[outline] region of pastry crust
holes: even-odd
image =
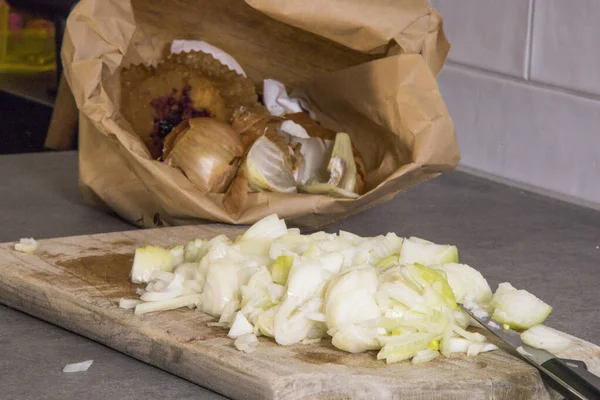
[[[158,159],[162,153],[164,138],[178,125],[185,120],[197,117],[212,117],[223,122],[230,122],[233,112],[241,106],[261,113],[263,108],[260,104],[253,82],[222,64],[211,55],[203,52],[192,51],[173,54],[156,66],[134,65],[121,71],[121,112],[131,125],[135,133],[140,136],[148,148],[153,159]]]

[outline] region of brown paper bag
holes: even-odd
[[[441,17],[423,0],[245,0],[82,0],[69,16],[62,53],[66,76],[80,111],[80,185],[87,201],[111,210],[140,227],[191,224],[213,221],[237,224],[249,224],[275,212],[292,226],[318,228],[391,199],[399,193],[456,166],[460,158],[451,120],[436,83],[436,77],[444,63],[449,47],[442,30]],[[307,194],[249,193],[242,210],[234,215],[223,206],[223,194],[202,193],[193,186],[181,171],[150,158],[148,150],[119,111],[120,69],[132,63],[155,63],[164,58],[173,39],[202,39],[234,56],[257,86],[266,78],[278,79],[305,100],[323,125],[334,130],[348,132],[364,158],[368,171],[367,193],[354,200]]]

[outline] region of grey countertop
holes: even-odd
[[[402,236],[415,235],[437,242],[457,244],[461,261],[481,270],[494,289],[499,282],[509,281],[519,288],[527,289],[552,305],[554,309],[546,324],[600,345],[600,298],[597,294],[600,281],[600,213],[491,182],[459,172],[452,172],[416,187],[393,200],[339,223],[329,230],[345,229],[363,235],[374,235],[393,231]],[[217,399],[221,396],[87,339],[0,305],[0,397],[4,399],[162,399]],[[131,225],[82,203],[77,186],[77,154],[73,152],[0,156],[0,241],[13,241],[23,237],[45,238],[135,229]],[[64,364],[92,359],[94,363],[86,373],[62,374]]]

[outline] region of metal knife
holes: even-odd
[[[464,311],[488,330],[517,352],[523,358],[541,371],[547,379],[550,386],[568,399],[581,400],[600,400],[600,378],[588,371],[585,363],[577,360],[562,359],[545,350],[535,348],[523,343],[519,333],[511,329],[504,329],[503,325],[487,317],[476,316],[470,309],[461,305]]]

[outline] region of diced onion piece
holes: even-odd
[[[280,306],[276,306],[271,308],[260,314],[257,319],[256,325],[262,335],[270,337],[274,337],[273,328],[274,330],[274,317]]]
[[[17,251],[30,254],[34,252],[37,248],[38,247],[38,243],[32,238],[23,238],[18,241],[20,242],[15,244],[14,249]]]
[[[383,267],[380,262],[387,259],[387,263],[397,263],[399,259],[398,255],[401,251],[403,243],[403,238],[398,237],[395,233],[388,233],[387,235],[378,237],[373,240],[374,245],[369,252],[371,257],[371,262],[379,267]]]
[[[285,287],[281,285],[277,284],[272,284],[268,285],[267,290],[268,296],[270,301],[275,304],[279,302],[285,292]]]
[[[389,268],[387,267],[398,265],[399,259],[399,254],[393,254],[391,255],[386,257],[378,261],[375,265],[376,268],[384,269],[385,268]]]
[[[259,238],[270,239],[275,239],[288,233],[285,221],[281,219],[280,220],[276,214],[271,214],[257,222],[249,228],[246,231],[240,238],[242,240],[246,240]]]
[[[509,325],[512,329],[527,329],[542,323],[552,311],[552,307],[547,304],[532,294],[524,290],[518,290],[511,286],[504,284],[500,284],[499,289],[491,302],[495,305],[495,309],[492,318],[498,322]]]
[[[184,262],[184,246],[180,245],[172,248],[169,250],[173,258],[172,259],[172,263],[173,267],[174,267],[178,266]]]
[[[228,324],[224,322],[209,322],[208,321],[207,326],[212,327],[218,327],[227,328]]]
[[[400,263],[409,264],[419,263],[427,266],[434,265],[438,265],[458,262],[458,251],[456,246],[448,245],[441,245],[418,238],[414,237],[410,237],[403,242],[399,260]]]
[[[445,273],[447,280],[456,298],[457,302],[465,304],[469,301],[479,304],[488,304],[492,298],[492,291],[487,281],[479,271],[465,264],[451,263],[432,267]]]
[[[256,350],[258,346],[259,342],[256,335],[252,333],[248,333],[239,336],[235,339],[234,344],[237,349],[246,353],[250,353]]]
[[[169,283],[174,279],[174,274],[175,273],[158,270],[152,272],[150,276],[150,280],[154,281],[155,280],[159,280],[164,282],[168,284]]]
[[[137,315],[141,315],[147,313],[159,311],[163,311],[175,309],[192,305],[197,306],[201,301],[201,295],[188,295],[175,298],[159,301],[141,303],[136,306],[134,314]]]
[[[475,308],[477,309],[473,309],[473,315],[478,318],[485,318],[489,317],[489,314],[484,310],[480,308]]]
[[[233,263],[225,259],[221,259],[215,261],[210,264],[204,288],[203,301],[203,311],[208,314],[215,316],[222,314],[224,306],[230,301],[237,299],[239,291],[238,274],[238,267]]]
[[[240,308],[240,302],[236,300],[231,300],[233,301],[228,302],[224,308],[219,320],[220,323],[226,323],[228,324],[233,323],[235,317],[237,312]]]
[[[142,300],[121,298],[119,302],[119,307],[125,309],[131,309],[135,308],[138,304],[142,303]]]
[[[434,269],[421,264],[410,264],[406,266],[406,270],[414,280],[424,287],[430,287],[442,296],[443,300],[454,310],[457,306],[456,300],[453,292],[444,275]]]
[[[89,360],[82,362],[78,363],[68,364],[63,368],[62,372],[68,373],[77,372],[83,372],[87,371],[92,364],[94,360]]]
[[[337,252],[332,252],[322,255],[319,259],[320,263],[321,262],[323,269],[329,272],[334,275],[339,273],[342,267],[344,261],[344,257],[341,253]]]
[[[203,287],[197,280],[191,279],[190,280],[186,280],[182,283],[183,288],[187,289],[199,294],[203,292]]]
[[[461,336],[470,341],[474,342],[478,342],[481,343],[486,341],[485,336],[479,333],[475,332],[469,332],[463,329],[456,325],[454,325],[453,327],[452,325],[452,330]]]
[[[567,349],[571,344],[571,340],[553,329],[543,325],[537,325],[530,328],[521,334],[521,337],[524,343],[536,348],[544,349],[552,353],[559,353]]]
[[[387,342],[377,355],[377,359],[385,359],[388,364],[410,359],[416,355],[421,350],[427,349],[429,342],[435,338],[435,334],[424,332],[420,332],[416,333],[409,333],[405,335],[401,335],[393,342]]]
[[[312,321],[323,322],[327,321],[326,320],[325,314],[318,312],[315,312],[307,314],[307,318]]]
[[[183,288],[184,276],[179,274],[175,275],[172,280],[171,280],[165,288],[165,291],[180,290]]]
[[[196,275],[198,267],[198,263],[194,262],[186,262],[182,264],[181,264],[175,268],[174,273],[177,275],[182,275],[185,281],[186,280],[191,280],[196,279]]]
[[[150,282],[150,284],[146,287],[147,292],[163,292],[165,289],[167,285],[165,281],[159,280],[155,280],[157,281]]]
[[[427,349],[418,351],[415,355],[411,360],[412,365],[413,364],[417,364],[427,362],[432,360],[436,358],[440,355],[439,351],[429,348]]]
[[[278,257],[272,267],[271,273],[271,277],[273,282],[281,285],[285,285],[288,279],[289,273],[294,261],[294,257],[283,255]]]
[[[379,317],[381,313],[375,299],[378,283],[378,278],[375,269],[371,267],[349,270],[330,281],[327,292],[324,299],[325,303],[324,311],[329,329],[336,328],[340,325],[358,323]]]
[[[469,347],[472,343],[472,342],[464,338],[454,337],[449,340],[449,353],[465,353],[467,352]]]
[[[176,298],[182,294],[182,289],[181,288],[169,291],[165,291],[147,292],[140,297],[142,301],[147,302],[156,302],[163,301]]]
[[[172,253],[168,250],[161,247],[148,245],[147,247],[136,248],[132,268],[130,275],[133,283],[145,283],[149,281],[151,273],[157,270],[168,271],[172,271],[174,266]]]
[[[358,353],[370,350],[377,350],[381,348],[381,346],[377,340],[378,334],[377,328],[367,328],[352,324],[348,324],[339,328],[333,336],[332,340],[332,344],[339,349],[352,353]]]
[[[196,239],[191,241],[185,246],[184,251],[184,262],[188,263],[193,262],[197,262],[204,255],[203,252],[206,241],[201,239]]]
[[[253,326],[241,312],[237,312],[235,316],[234,320],[228,335],[230,338],[235,339],[243,335],[248,334],[253,334]]]

